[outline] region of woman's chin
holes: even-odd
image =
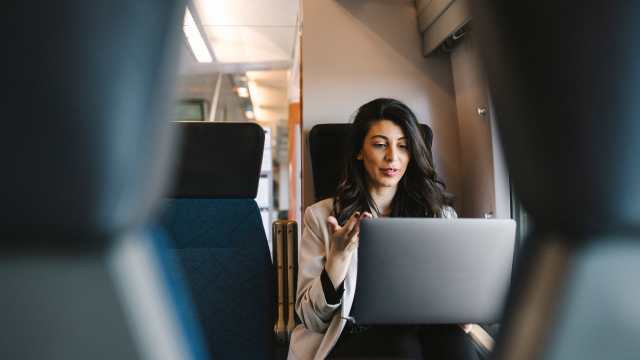
[[[391,178],[392,179],[387,178],[385,179],[381,179],[378,183],[379,186],[382,187],[396,187],[399,181],[399,179],[395,179]]]
[[[367,178],[367,182],[369,183],[369,187],[373,185],[374,188],[393,188],[397,187],[398,184],[401,179],[401,177],[400,176],[388,177],[384,176],[386,177],[378,177],[374,178],[370,177]]]

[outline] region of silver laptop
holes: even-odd
[[[358,251],[358,267],[355,300],[355,321],[361,324],[430,324],[499,323],[511,280],[516,224],[514,220],[475,219],[383,218],[379,219],[364,219],[360,226],[360,243]]]

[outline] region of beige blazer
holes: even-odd
[[[353,253],[344,282],[344,291],[340,304],[330,305],[326,303],[320,279],[330,247],[330,226],[327,220],[331,213],[333,205],[333,199],[327,199],[311,206],[306,209],[304,217],[304,228],[300,244],[298,280],[296,303],[296,310],[302,322],[293,332],[288,355],[288,360],[300,360],[323,359],[328,355],[337,341],[344,326],[352,306],[357,275],[358,250]],[[443,213],[443,218],[457,218],[456,212],[448,206]]]

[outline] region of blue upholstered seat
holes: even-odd
[[[178,287],[190,304],[184,310],[194,309],[188,314],[197,324],[206,338],[213,359],[272,359],[276,356],[273,331],[275,304],[271,258],[258,206],[254,199],[164,199],[164,211],[153,229],[154,237],[166,248],[175,270],[183,275]]]
[[[176,122],[176,130],[184,134],[177,176],[172,198],[163,200],[163,208],[152,230],[153,236],[166,253],[175,272],[182,274],[176,285],[184,300],[183,314],[199,328],[206,339],[211,359],[275,359],[274,327],[276,304],[272,262],[259,208],[255,201],[260,175],[264,142],[264,130],[256,123]]]

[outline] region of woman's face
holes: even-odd
[[[364,140],[363,148],[360,153],[366,172],[367,181],[370,188],[393,187],[397,187],[398,183],[406,171],[410,158],[408,147],[408,141],[401,127],[388,120],[382,120],[373,124],[370,128]]]

